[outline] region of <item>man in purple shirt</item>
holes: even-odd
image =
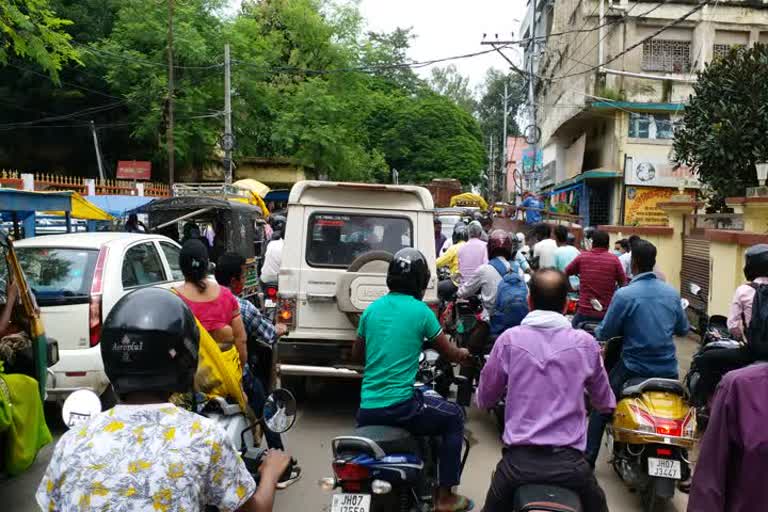
[[[482,226],[479,221],[472,221],[468,226],[469,241],[462,246],[458,251],[459,272],[461,276],[461,281],[465,282],[473,276],[478,267],[488,263],[487,244],[481,238],[484,233]]]
[[[688,512],[744,512],[764,509],[768,503],[768,487],[765,482],[768,471],[768,431],[765,427],[768,422],[768,401],[765,397],[768,386],[768,363],[762,362],[728,373],[719,384],[713,403],[711,417],[701,445],[701,449],[695,469],[688,506]]]
[[[503,456],[495,471],[485,503],[484,512],[509,511],[516,490],[519,486],[530,483],[559,485],[573,490],[580,495],[584,509],[593,512],[608,511],[605,496],[585,458],[586,432],[584,389],[588,391],[593,407],[604,414],[615,410],[616,402],[601,360],[599,344],[587,331],[574,329],[564,315],[569,286],[566,275],[552,268],[535,272],[530,282],[529,306],[531,311],[519,326],[507,330],[497,340],[481,375],[476,398],[479,407],[489,409],[506,393],[504,443]]]

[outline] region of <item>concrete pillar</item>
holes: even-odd
[[[34,191],[34,175],[29,173],[22,173],[21,178],[23,182],[23,190],[30,191]]]
[[[768,197],[753,197],[751,198],[746,198],[743,208],[744,231],[762,234],[768,232]]]
[[[665,245],[664,250],[667,254],[663,256],[666,268],[664,269],[669,284],[678,291],[680,289],[682,264],[684,225],[684,217],[693,213],[696,205],[695,202],[681,201],[670,201],[657,204],[668,216],[668,226],[673,229],[673,234],[667,245]]]
[[[90,196],[96,195],[96,184],[95,179],[85,179],[84,181],[87,188],[87,195],[92,195]]]
[[[135,189],[138,196],[144,196],[144,183],[136,183],[135,185]]]
[[[742,249],[739,244],[731,241],[718,241],[712,240],[710,244],[710,291],[708,301],[708,314],[714,314],[727,315],[732,297],[733,290],[745,281],[742,270]]]

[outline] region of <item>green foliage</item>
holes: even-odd
[[[478,104],[470,84],[469,78],[459,73],[455,64],[450,64],[445,67],[435,67],[431,69],[431,76],[428,84],[439,94],[446,96],[451,99],[458,105],[470,114],[474,114],[477,110]]]
[[[765,135],[768,131],[768,46],[757,44],[751,48],[732,48],[725,58],[715,60],[700,73],[685,111],[682,126],[675,132],[674,147],[675,157],[678,162],[689,166],[697,173],[699,178],[713,193],[711,207],[722,208],[726,197],[744,195],[746,186],[756,186],[755,163],[768,160],[768,140]]]
[[[79,55],[71,43],[71,37],[64,29],[73,22],[58,17],[50,7],[48,0],[0,0],[0,33],[3,37],[0,41],[0,65],[8,63],[11,55],[36,62],[55,81],[59,81],[59,72],[64,64],[70,61],[80,62]]]

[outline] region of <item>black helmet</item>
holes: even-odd
[[[462,222],[457,222],[454,227],[452,235],[452,241],[454,245],[461,241],[468,241],[469,236],[467,226]]]
[[[410,295],[419,300],[423,298],[424,293],[430,279],[430,271],[425,257],[419,250],[412,248],[404,248],[395,253],[392,260],[389,265],[387,276],[387,287],[392,291]]]
[[[745,253],[745,260],[744,275],[749,282],[759,277],[768,277],[768,244],[758,244],[749,248]]]
[[[130,293],[119,300],[105,320],[100,343],[105,372],[117,395],[138,391],[183,392],[191,391],[198,362],[199,334],[194,315],[181,298],[169,290],[149,286]]]
[[[269,219],[269,223],[272,228],[273,232],[273,239],[278,239],[283,238],[285,232],[286,224],[286,216],[279,214],[272,214]]]

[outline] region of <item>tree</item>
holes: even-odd
[[[73,22],[58,17],[50,7],[48,0],[0,0],[0,31],[4,40],[0,45],[0,64],[8,64],[11,54],[37,63],[57,83],[59,79],[59,72],[64,64],[70,61],[80,62],[79,55],[71,43],[71,36],[63,29]]]
[[[694,92],[685,108],[682,125],[675,131],[674,144],[674,158],[680,164],[689,166],[698,176],[700,181],[712,191],[710,206],[718,210],[725,206],[724,199],[730,196],[744,196],[746,187],[756,185],[755,163],[768,160],[768,66],[768,45],[757,44],[751,48],[733,47],[726,56],[716,59],[698,74],[698,81],[693,85]]]
[[[461,74],[454,63],[444,67],[432,67],[430,74],[429,85],[437,93],[448,97],[470,114],[475,114],[479,105],[471,87],[469,78]]]

